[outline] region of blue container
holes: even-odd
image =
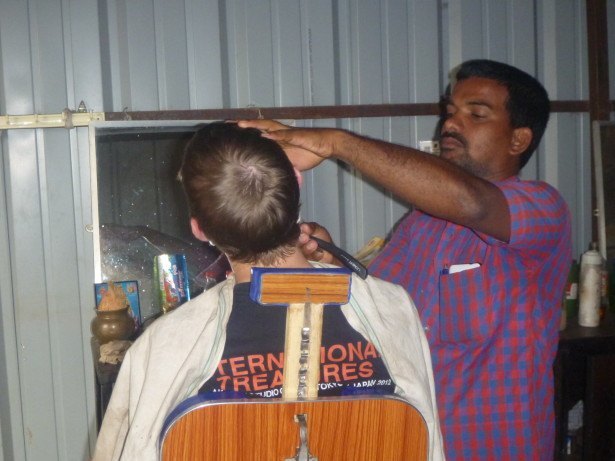
[[[189,280],[185,254],[162,254],[156,256],[154,260],[154,273],[155,281],[154,286],[156,291],[155,298],[158,299],[160,309],[163,313],[167,313],[180,305],[190,299]]]

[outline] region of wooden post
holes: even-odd
[[[351,272],[344,268],[327,269],[277,269],[253,268],[250,295],[253,300],[262,304],[288,305],[286,325],[284,359],[283,400],[308,399],[317,398],[320,367],[320,350],[321,346],[323,309],[326,304],[344,304],[348,302],[350,294]]]

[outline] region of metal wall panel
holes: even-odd
[[[347,67],[350,71],[350,78],[341,84],[341,93],[350,95],[347,104],[373,104],[383,102],[387,70],[383,64],[386,62],[386,43],[382,39],[387,30],[386,9],[388,2],[348,1],[349,25],[346,39],[348,55],[340,54],[340,59],[348,61]],[[357,251],[357,241],[367,242],[375,229],[382,228],[386,220],[386,205],[387,197],[380,187],[360,179],[360,174],[353,171],[349,173],[343,170],[344,177],[345,215],[346,240],[342,243],[351,251]],[[378,139],[384,136],[384,119],[372,119],[351,120],[350,129]],[[348,88],[344,87],[347,81]]]
[[[95,423],[95,386],[90,345],[90,322],[94,316],[92,306],[93,253],[91,233],[86,230],[91,220],[89,145],[88,127],[69,130],[68,144],[53,148],[60,150],[67,149],[70,154],[66,161],[70,166],[65,175],[53,178],[51,185],[64,181],[72,186],[73,233],[69,229],[58,237],[75,246],[73,256],[76,285],[56,302],[69,304],[75,302],[80,311],[73,311],[75,318],[79,320],[80,333],[70,334],[60,326],[60,340],[66,335],[65,355],[73,360],[63,379],[72,381],[64,389],[65,395],[73,400],[71,410],[59,413],[58,424],[66,434],[65,453],[60,452],[59,459],[83,459],[88,457],[96,438]],[[99,11],[99,2],[92,0],[62,0],[63,31],[66,59],[64,64],[66,71],[66,107],[77,108],[83,100],[89,109],[103,109],[103,82]],[[71,386],[84,386],[84,389],[76,389],[71,396]],[[70,352],[72,348],[79,353]],[[83,436],[85,430],[88,437]]]
[[[554,99],[587,99],[587,84],[584,0],[512,0],[505,2],[485,0],[187,0],[30,0],[26,1],[0,0],[0,114],[54,113],[77,106],[81,100],[95,111],[150,110],[230,107],[435,102],[446,86],[449,69],[467,58],[486,57],[510,62],[540,77]],[[93,315],[93,241],[85,227],[91,223],[89,146],[86,128],[73,129],[15,130],[1,133],[0,220],[0,344],[0,460],[85,460],[95,439],[93,374],[89,345],[89,322]],[[302,217],[325,223],[340,244],[353,252],[374,235],[385,235],[408,208],[343,165],[329,160],[304,176]],[[589,128],[586,114],[554,114],[540,150],[523,172],[524,177],[544,179],[559,188],[574,214],[575,254],[582,252],[591,237]],[[436,117],[396,117],[392,118],[300,121],[298,125],[339,126],[410,146],[434,136]],[[615,1],[607,1],[610,23],[615,24]],[[610,81],[615,83],[615,59],[611,59]]]
[[[436,2],[416,1],[408,2],[396,1],[376,2],[340,2],[339,13],[341,79],[340,83],[341,103],[346,104],[369,104],[377,102],[436,102],[441,92],[439,85],[440,65],[439,6]],[[408,206],[395,200],[389,193],[362,179],[360,175],[341,167],[342,182],[344,231],[340,241],[351,251],[356,251],[373,236],[386,236],[394,224],[408,210]],[[391,140],[416,147],[419,140],[432,139],[436,122],[434,117],[405,117],[382,119],[356,119],[347,121],[343,126],[372,137]]]
[[[274,47],[272,21],[272,2],[268,1],[260,2],[255,2],[248,0],[233,0],[228,2],[226,8],[227,32],[229,40],[228,54],[229,58],[229,72],[231,87],[231,107],[246,107],[250,106],[263,107],[273,105],[276,93],[274,86],[275,82],[274,75],[280,71],[273,66]],[[296,15],[288,20],[298,29],[298,19]]]
[[[13,301],[13,310],[18,359],[20,390],[19,394],[7,395],[9,400],[21,398],[23,428],[16,427],[14,437],[24,438],[18,443],[26,445],[16,448],[29,457],[44,457],[43,447],[52,452],[57,452],[53,402],[49,397],[49,390],[53,388],[51,362],[49,353],[50,337],[44,265],[45,254],[42,210],[41,193],[39,154],[35,132],[31,130],[20,132],[8,132],[4,166],[8,177],[7,212],[11,258]],[[6,99],[7,111],[11,112],[17,100],[20,111],[33,112],[35,105],[33,99],[33,84],[36,79],[35,68],[30,66],[37,57],[32,54],[40,44],[34,31],[30,29],[31,22],[37,19],[36,11],[30,11],[25,3],[18,4],[14,2],[3,9],[3,19],[7,13],[12,21],[2,20],[2,57],[10,61],[19,71],[19,78],[4,78],[5,89],[9,95]],[[50,434],[47,430],[50,426],[55,430]],[[33,418],[37,410],[40,417]]]
[[[81,225],[81,213],[74,195],[74,179],[79,179],[73,160],[78,158],[76,133],[65,130],[14,130],[3,134],[3,168],[8,250],[1,255],[11,269],[10,277],[2,276],[2,321],[5,333],[12,327],[14,335],[4,335],[3,353],[8,359],[1,364],[9,386],[3,390],[2,414],[3,450],[6,459],[83,459],[89,455],[89,424],[88,403],[93,396],[90,355],[83,342],[84,326],[90,325],[91,307],[86,307],[87,322],[81,315],[79,262]],[[74,107],[75,91],[84,91],[93,99],[92,85],[101,80],[92,75],[81,84],[75,79],[86,70],[73,68],[73,58],[82,55],[72,45],[96,4],[80,2],[72,12],[79,16],[80,23],[72,23],[70,2],[3,2],[0,36],[3,77],[3,113],[18,114],[59,112],[70,104]],[[80,39],[82,45],[90,44],[89,56],[94,57],[93,41]],[[94,61],[89,69],[97,69]]]
[[[159,96],[161,109],[181,109],[189,107],[187,41],[185,4],[183,0],[177,0],[170,2],[166,0],[156,0],[154,4],[154,26],[156,41],[155,45]]]
[[[12,212],[11,178],[8,172],[9,162],[8,153],[10,149],[16,149],[16,145],[9,142],[8,134],[3,131],[0,135],[2,160],[0,164],[2,168],[0,183],[0,257],[2,263],[0,270],[0,346],[1,350],[0,371],[0,437],[0,460],[25,459],[24,421],[22,410],[22,398],[18,371],[20,364],[18,345],[17,316],[15,311],[13,238],[12,220],[9,216]],[[13,40],[27,40],[27,32],[19,29],[26,21],[26,10],[22,5],[2,6],[3,13],[0,17],[0,63],[2,91],[0,98],[0,110],[27,110],[21,99],[8,99],[7,88],[14,88],[16,81],[28,79],[30,73],[23,59],[11,62],[16,75],[6,75],[7,59],[15,52],[19,53],[22,49],[13,50]]]
[[[333,2],[329,0],[319,0],[310,2],[294,2],[298,7],[298,23],[288,22],[289,2],[280,1],[278,5],[286,5],[283,10],[279,9],[275,19],[279,33],[277,37],[280,67],[276,78],[279,82],[281,103],[288,106],[305,105],[333,105],[338,103],[339,82],[337,78],[337,60],[336,51],[337,43]],[[301,217],[307,221],[331,222],[330,233],[343,245],[343,223],[341,219],[344,199],[340,192],[340,170],[334,161],[325,161],[320,167],[309,172],[303,172],[304,184],[301,191],[302,201]],[[312,124],[321,127],[333,127],[337,123],[332,120],[321,120]],[[298,125],[312,125],[310,121],[297,121]]]
[[[226,68],[223,64],[221,42],[221,31],[224,27],[220,20],[220,12],[217,0],[185,0],[186,9],[185,14],[186,19],[188,72],[188,88],[190,92],[190,108],[205,108],[228,107],[228,95],[225,99],[222,81],[227,79]]]
[[[573,217],[573,236],[574,248],[573,255],[578,255],[587,249],[592,238],[591,187],[591,153],[589,140],[591,131],[587,114],[552,114],[547,131],[534,162],[533,176],[547,181],[557,187],[567,201]],[[551,0],[538,3],[537,19],[539,42],[544,44],[537,51],[538,73],[552,99],[561,100],[588,99],[587,79],[586,24],[585,8],[582,2]]]
[[[7,187],[4,174],[5,170],[4,153],[7,147],[6,136],[0,132],[0,149],[2,173],[0,177],[0,253],[2,262],[0,269],[0,361],[0,388],[3,392],[0,396],[0,460],[21,459],[25,458],[23,432],[22,433],[23,421],[21,410],[21,398],[18,377],[16,371],[18,367],[18,357],[15,327],[14,302],[12,287],[11,254],[8,217],[8,203],[5,191]]]

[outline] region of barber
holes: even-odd
[[[554,419],[552,366],[558,343],[559,308],[571,258],[570,213],[560,193],[543,181],[520,180],[519,173],[539,144],[549,118],[550,104],[546,90],[534,77],[510,65],[488,60],[474,60],[463,63],[455,73],[440,134],[440,157],[339,129],[292,128],[271,120],[240,121],[240,126],[260,128],[262,135],[280,143],[296,168],[307,171],[328,158],[342,160],[413,207],[414,211],[402,220],[386,246],[369,267],[371,274],[404,286],[415,301],[431,348],[439,412],[448,460],[550,460],[553,456],[555,424]],[[303,251],[314,259],[331,260],[331,255],[320,251],[310,235],[331,239],[325,229],[313,223],[302,225]]]

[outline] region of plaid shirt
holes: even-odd
[[[415,211],[402,221],[386,247],[370,266],[372,275],[400,284],[406,288],[417,305],[430,346],[433,362],[439,413],[447,457],[451,460],[552,460],[554,441],[553,387],[552,365],[557,350],[559,317],[564,286],[571,262],[570,218],[566,203],[555,189],[543,182],[523,181],[515,177],[497,184],[506,196],[509,205],[511,221],[511,236],[508,244],[464,227]],[[455,273],[455,265],[476,263],[480,265]]]

